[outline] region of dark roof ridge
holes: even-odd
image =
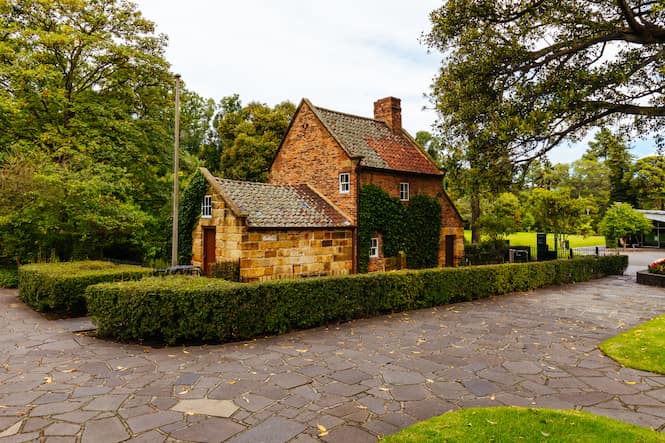
[[[385,121],[381,120],[371,117],[362,116],[345,112],[334,110],[327,108],[325,108],[318,106],[312,104],[312,106],[320,110],[334,113],[354,118],[356,118],[368,120],[383,124],[388,127],[388,125]]]

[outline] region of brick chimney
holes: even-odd
[[[391,97],[385,97],[374,102],[374,118],[386,122],[395,134],[401,132],[402,127],[401,114],[401,101],[399,98]]]

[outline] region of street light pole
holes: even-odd
[[[179,188],[179,142],[180,130],[179,126],[180,114],[180,74],[175,74],[175,108],[174,141],[174,159],[173,182],[173,188],[172,241],[172,249],[171,266],[178,266],[178,210]]]

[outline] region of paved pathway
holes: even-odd
[[[317,441],[368,442],[418,421],[453,409],[474,406],[514,405],[581,409],[662,430],[665,424],[665,377],[623,368],[601,354],[595,347],[604,339],[665,311],[665,290],[636,285],[633,277],[613,277],[592,282],[352,322],[248,342],[214,346],[179,347],[158,349],[136,345],[122,345],[72,333],[26,308],[11,290],[0,290],[0,441],[78,441],[100,443],[125,441],[158,442],[162,441],[305,442]]]

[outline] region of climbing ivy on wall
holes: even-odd
[[[201,213],[201,205],[208,186],[206,179],[201,173],[197,171],[187,187],[182,194],[181,200],[179,204],[178,229],[178,264],[190,264],[192,256],[192,234]]]
[[[391,197],[381,188],[375,185],[366,185],[361,188],[359,199],[359,272],[367,272],[369,261],[370,246],[372,235],[378,232],[382,233],[382,246],[384,257],[395,257],[399,251],[403,249],[403,239],[400,232],[403,222],[405,209],[398,198]]]
[[[428,196],[422,195],[417,195],[411,198],[405,213],[405,242],[407,267],[413,269],[432,268],[438,266],[438,258],[440,246],[441,214],[441,207],[437,200]]]
[[[399,251],[406,251],[408,268],[419,268],[436,267],[438,263],[439,245],[439,236],[441,225],[441,207],[435,199],[425,196],[413,196],[407,207],[403,205],[398,198],[389,196],[383,189],[375,185],[367,185],[362,187],[359,198],[359,272],[367,272],[371,239],[375,233],[381,233],[383,254],[386,257],[396,257]]]

